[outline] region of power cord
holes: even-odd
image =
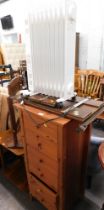
[[[40,128],[43,124],[46,128],[47,127],[47,123],[48,123],[61,118],[64,118],[65,116],[63,113],[61,114],[57,117],[52,118],[44,121],[41,123],[37,123],[33,118],[31,115],[31,114],[25,107],[24,102],[22,105],[24,109],[28,115],[29,117],[35,125],[37,128]]]

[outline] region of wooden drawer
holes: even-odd
[[[57,144],[54,143],[50,141],[48,141],[44,138],[39,136],[38,137],[34,137],[33,133],[30,131],[28,131],[26,135],[26,139],[27,145],[31,145],[29,146],[33,147],[34,151],[35,154],[35,150],[36,151],[40,152],[44,154],[50,158],[56,160],[57,160]]]
[[[36,151],[34,153],[34,149],[28,146],[27,145],[27,150],[28,164],[29,172],[31,172],[44,182],[51,188],[55,191],[57,192],[58,190],[58,162],[49,158],[41,153]]]
[[[54,193],[43,184],[31,175],[29,175],[29,184],[30,192],[32,195],[34,197],[39,201],[49,210],[54,210],[58,209],[56,207],[56,197],[57,197],[55,193]]]
[[[45,120],[38,116],[33,114],[24,112],[24,119],[25,119],[24,121],[25,131],[29,132],[27,131],[29,131],[33,133],[33,136],[38,136],[38,135],[42,137],[46,138],[46,139],[51,141],[57,143],[57,125],[51,122],[49,122],[49,123],[38,128],[36,127],[35,122],[38,123],[43,123]]]

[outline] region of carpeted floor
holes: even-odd
[[[0,210],[45,210],[45,209],[40,203],[35,200],[31,201],[29,197],[28,193],[25,193],[21,192],[6,179],[5,178],[0,171]],[[99,173],[95,174],[92,180],[92,184],[91,189],[86,191],[86,197],[82,200],[80,200],[72,210],[97,210],[101,209],[93,202],[99,203],[97,204],[101,206],[101,205],[104,200],[104,172],[102,169]],[[96,127],[93,131],[95,135],[99,135],[103,137],[104,133],[103,129],[100,128],[96,130]]]

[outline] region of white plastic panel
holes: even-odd
[[[39,0],[39,6],[37,1],[37,3],[39,10],[34,10],[30,12],[26,22],[26,33],[27,37],[26,41],[27,45],[26,49],[27,59],[27,67],[28,73],[29,89],[32,91],[60,97],[66,97],[72,95],[74,92],[74,80],[75,58],[75,41],[76,17],[75,19],[76,14],[75,5],[70,3],[70,1],[66,1],[62,0],[60,5],[58,0],[52,3],[52,8],[49,9],[49,2],[46,10],[42,7],[43,3],[47,2]],[[34,8],[36,8],[35,3],[34,4]]]

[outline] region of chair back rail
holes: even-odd
[[[98,98],[101,94],[101,80],[104,76],[104,73],[103,72],[99,72],[95,70],[81,70],[77,71],[77,76],[76,74],[75,79],[78,81],[75,81],[75,85],[76,83],[77,87],[75,87],[75,89],[77,92],[79,96],[91,96],[93,98]]]

